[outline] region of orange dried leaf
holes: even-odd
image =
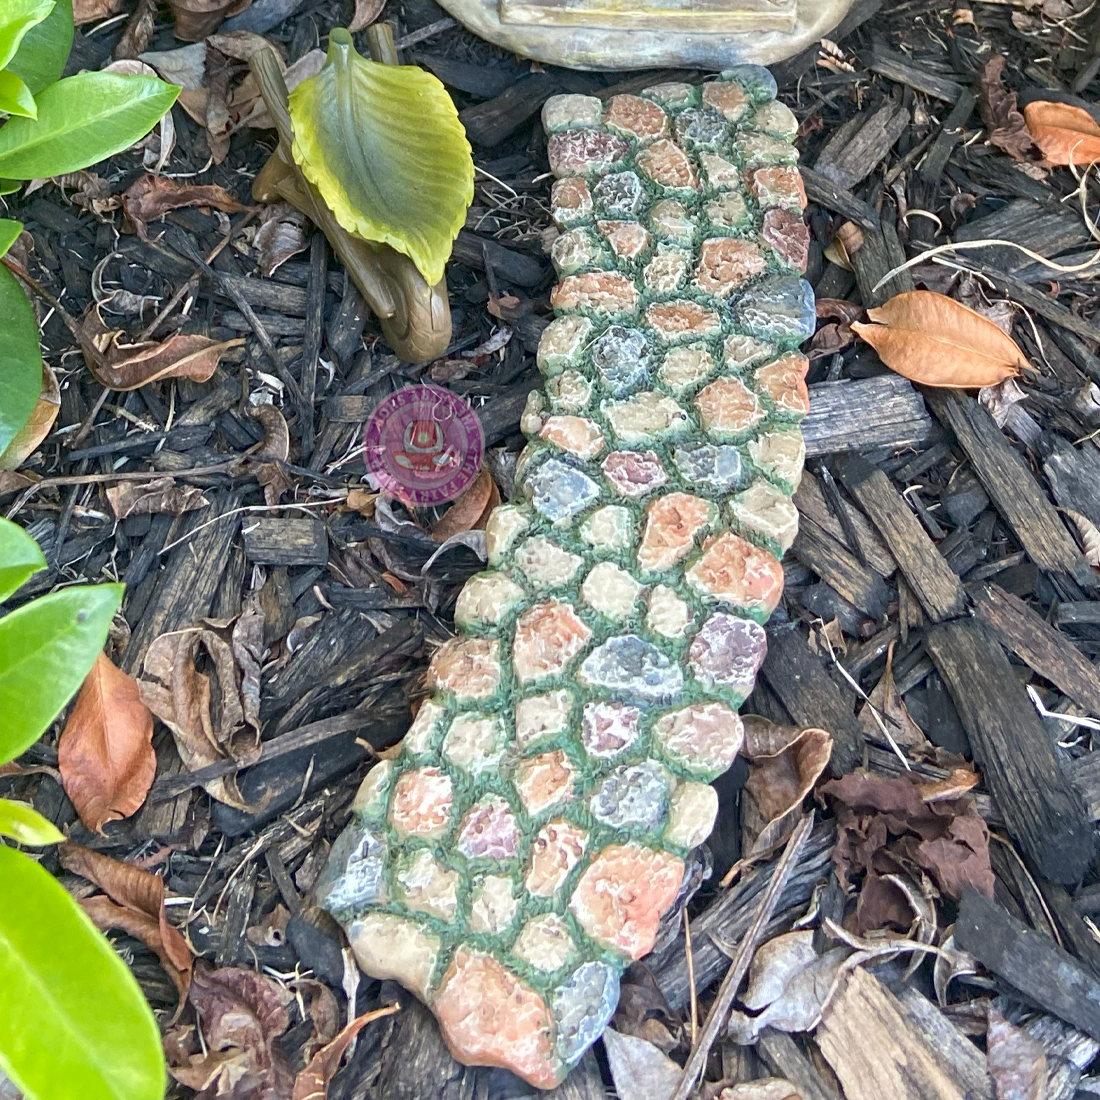
[[[152,747],[153,715],[140,699],[135,680],[117,667],[101,652],[84,682],[58,745],[58,762],[64,788],[86,827],[99,832],[106,822],[130,816],[142,805],[156,773],[156,756]]]
[[[326,1045],[314,1054],[305,1068],[298,1073],[293,1085],[292,1100],[325,1100],[329,1083],[335,1074],[348,1047],[362,1027],[376,1019],[390,1015],[398,1011],[398,1005],[391,1005],[374,1010],[352,1020]]]
[[[990,320],[949,297],[930,291],[909,291],[891,298],[881,307],[868,310],[869,324],[854,322],[851,327],[860,338],[874,347],[885,364],[899,374],[915,382],[934,387],[980,388],[998,384],[1027,366],[1027,361],[1012,339]]]
[[[1044,101],[1035,101],[1024,106],[1024,116],[1030,136],[1042,151],[1047,161],[1053,165],[1084,165],[1100,160],[1100,126],[1087,110],[1068,104]]]
[[[491,498],[494,482],[487,468],[482,467],[477,477],[454,502],[432,529],[432,537],[439,542],[444,542],[447,538],[464,531],[476,529],[485,525],[480,522]]]

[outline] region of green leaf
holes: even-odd
[[[27,117],[33,119],[37,117],[37,108],[34,98],[26,84],[17,76],[7,70],[0,70],[0,112],[4,112],[10,115]]]
[[[22,223],[9,219],[0,218],[0,257],[7,253],[7,252],[17,239],[23,228]]]
[[[51,822],[36,811],[29,804],[19,801],[0,799],[0,836],[10,837],[18,843],[27,846],[39,846],[59,843],[65,840],[64,834]]]
[[[0,178],[0,196],[11,194],[17,191],[23,186],[23,181]]]
[[[37,322],[33,310],[16,278],[4,267],[0,266],[0,454],[6,449],[11,440],[29,419],[37,402],[42,383],[42,363]],[[0,130],[0,137],[12,125],[19,120],[10,120]]]
[[[24,37],[30,29],[47,18],[53,7],[54,0],[3,0],[0,10],[0,69],[5,68],[15,55]]]
[[[10,848],[0,848],[0,1055],[0,1068],[30,1100],[161,1100],[166,1080],[158,1026],[128,967],[59,883],[31,858]]]
[[[6,519],[0,519],[0,603],[21,587],[33,574],[47,568],[47,563],[36,541],[17,525]]]
[[[35,95],[62,77],[72,44],[74,31],[72,0],[57,0],[51,12],[44,21],[31,28],[24,38],[16,54],[7,65],[7,69],[22,79]]]
[[[290,110],[294,131],[293,156],[309,181],[315,185],[343,229],[371,242],[382,242],[409,256],[430,286],[440,280],[473,194],[473,163],[470,147],[450,96],[435,77],[415,66],[389,66],[359,56],[346,29],[332,30],[326,63],[318,74],[302,82],[290,94]]]
[[[0,763],[14,758],[37,740],[80,686],[106,640],[112,618],[120,604],[124,586],[115,584],[65,589],[29,603],[0,619]]]
[[[180,89],[153,77],[102,72],[87,72],[52,83],[37,96],[38,119],[12,118],[0,128],[0,177],[19,179],[47,178],[86,168],[130,146],[146,135],[175,101]]]

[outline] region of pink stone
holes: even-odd
[[[639,152],[636,158],[637,167],[648,177],[656,183],[664,187],[697,190],[699,185],[697,175],[694,165],[682,149],[670,140],[661,139]]]
[[[623,94],[612,97],[608,102],[604,121],[608,127],[643,142],[667,136],[669,129],[668,117],[657,104],[634,95]]]
[[[630,148],[625,141],[611,134],[587,129],[578,129],[552,134],[549,139],[547,149],[551,171],[556,178],[604,171],[626,154]]]
[[[616,451],[609,454],[602,464],[602,470],[614,487],[621,495],[631,498],[638,498],[644,496],[668,482],[668,475],[655,452]]]
[[[482,859],[505,860],[516,856],[519,837],[515,815],[507,802],[498,796],[489,795],[483,798],[466,812],[460,823],[456,844],[457,850],[468,859]]]
[[[527,890],[534,896],[551,897],[559,890],[583,855],[588,841],[587,831],[564,820],[556,820],[548,823],[540,830],[532,846],[532,856],[525,882]]]
[[[765,207],[783,206],[800,212],[805,207],[807,200],[803,182],[797,167],[791,166],[774,166],[755,169],[747,173],[747,182],[750,193]]]
[[[756,675],[762,665],[767,653],[767,641],[764,629],[756,622],[739,618],[724,612],[716,612],[706,620],[692,641],[688,654],[689,665],[699,681],[707,687],[726,687],[747,696],[752,690]]]
[[[618,701],[589,703],[584,707],[581,734],[582,743],[589,755],[601,758],[612,757],[630,746],[638,737],[641,712],[638,708]]]
[[[638,562],[644,570],[651,572],[663,571],[685,558],[693,547],[696,535],[712,520],[712,508],[705,500],[685,493],[673,492],[653,502],[647,509],[646,529],[638,555]]]
[[[715,109],[730,121],[736,121],[742,117],[748,107],[748,98],[743,89],[736,82],[716,80],[702,85],[702,103]]]
[[[649,307],[646,312],[647,322],[665,338],[671,340],[687,337],[710,335],[720,331],[721,323],[717,312],[690,300],[675,301],[655,304]]]
[[[793,353],[757,370],[755,380],[758,390],[772,400],[778,410],[804,416],[809,412],[809,395],[805,379],[810,360],[797,353]]]
[[[767,265],[759,246],[752,242],[729,237],[707,239],[702,245],[696,276],[696,281],[701,290],[725,297],[749,279],[765,270]]]
[[[783,569],[774,555],[729,532],[704,542],[704,551],[698,562],[687,571],[687,580],[695,589],[737,607],[770,615],[778,602],[783,588]]]
[[[633,282],[625,276],[617,272],[589,272],[567,276],[551,291],[551,303],[557,310],[572,310],[585,308],[602,313],[633,313],[637,305],[638,292]]]
[[[731,708],[721,703],[703,703],[690,706],[663,716],[654,726],[654,736],[663,751],[683,766],[712,778],[729,768],[741,747],[743,740],[743,728],[740,718]]]
[[[572,792],[574,768],[569,758],[562,749],[557,749],[519,762],[516,766],[513,781],[527,812],[533,816],[570,797]]]
[[[550,1011],[539,995],[490,955],[465,946],[459,946],[432,1005],[448,1048],[458,1060],[468,1065],[495,1066],[510,1070],[537,1088],[551,1089],[561,1080],[566,1068],[555,1056],[553,1045],[554,1024]]]
[[[551,600],[532,607],[518,619],[513,645],[513,663],[518,681],[522,683],[560,673],[585,646],[591,634],[590,630],[569,605],[555,600]]]
[[[551,214],[555,221],[568,225],[578,222],[590,216],[593,209],[593,200],[586,181],[578,177],[568,177],[558,180],[553,184],[551,192]]]
[[[499,645],[496,639],[472,637],[454,637],[435,650],[428,669],[427,684],[430,690],[449,690],[463,698],[478,699],[490,697],[496,690],[500,679]]]
[[[695,406],[699,413],[704,430],[720,434],[739,434],[749,430],[765,418],[765,411],[758,397],[736,377],[720,378],[703,388],[695,398]]]
[[[684,869],[683,861],[670,853],[631,844],[608,846],[596,856],[580,878],[569,906],[584,931],[600,944],[634,961],[652,950],[661,917],[676,898],[682,881]]]
[[[439,837],[446,832],[452,806],[453,796],[451,779],[437,767],[427,767],[403,772],[396,781],[390,811],[390,821],[399,836]]]
[[[598,221],[597,226],[600,233],[604,235],[616,256],[627,259],[631,259],[640,254],[648,245],[648,232],[638,222],[616,221]]]
[[[576,416],[563,415],[549,417],[543,425],[539,434],[541,438],[550,442],[564,450],[584,458],[593,457],[603,450],[604,439],[599,425],[589,419]]]
[[[782,260],[804,273],[808,263],[810,240],[810,231],[800,216],[782,208],[774,208],[766,212],[762,223],[761,236],[765,243],[777,253]]]

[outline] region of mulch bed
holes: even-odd
[[[803,530],[784,563],[787,584],[761,680],[744,710],[783,726],[824,727],[835,741],[830,772],[946,784],[972,760],[983,781],[959,801],[958,820],[975,812],[988,824],[995,905],[944,889],[942,864],[915,856],[929,824],[891,807],[890,844],[866,849],[867,801],[830,787],[768,930],[774,936],[807,911],[859,930],[914,927],[941,946],[949,928],[982,965],[977,976],[960,973],[940,1004],[932,960],[906,979],[907,958],[880,966],[872,1004],[898,1017],[860,1056],[939,1061],[943,1079],[912,1073],[897,1096],[993,1096],[983,1068],[990,1008],[1027,1028],[1045,1052],[1048,1098],[1100,1092],[1088,1069],[1100,1045],[1100,981],[1100,883],[1092,866],[1100,807],[1100,759],[1086,715],[1100,716],[1100,583],[1081,550],[1100,546],[1100,337],[1094,269],[1055,271],[1004,245],[944,255],[880,282],[903,261],[943,241],[1011,240],[1071,268],[1097,248],[1071,172],[1019,161],[986,139],[978,75],[993,53],[1008,58],[1004,80],[1022,99],[1096,94],[1098,16],[1079,0],[939,4],[859,0],[831,42],[773,68],[799,123],[813,241],[808,276],[820,297],[869,307],[915,285],[941,291],[1004,320],[1035,368],[1016,404],[912,387],[851,336],[841,311],[823,317],[812,350],[807,476],[798,494]],[[538,109],[552,93],[637,91],[669,74],[578,73],[519,62],[456,28],[430,0],[387,8],[407,60],[427,66],[451,89],[476,152],[477,193],[448,271],[455,338],[445,358],[422,369],[398,361],[320,234],[302,240],[304,250],[263,278],[252,236],[265,213],[177,209],[138,235],[115,203],[145,172],[138,156],[121,154],[86,177],[4,200],[34,238],[27,267],[77,320],[98,300],[108,325],[136,335],[182,287],[187,291],[155,331],[237,340],[209,382],[155,382],[129,392],[108,392],[93,378],[58,311],[43,309],[42,343],[62,385],[58,425],[18,478],[6,477],[0,508],[39,539],[50,565],[17,599],[73,583],[124,580],[127,594],[110,652],[133,675],[158,636],[206,620],[230,622],[248,607],[263,613],[262,760],[235,775],[249,812],[210,799],[200,782],[236,771],[231,763],[188,774],[165,727],[156,725],[157,778],[142,810],[94,835],[82,825],[57,778],[57,728],[20,758],[25,773],[0,777],[0,794],[30,801],[76,843],[164,873],[171,919],[211,966],[256,968],[290,986],[309,974],[343,998],[348,981],[340,931],[309,894],[370,763],[405,734],[432,648],[449,636],[455,595],[481,562],[461,541],[435,557],[437,512],[410,513],[372,500],[360,453],[363,423],[378,401],[409,381],[431,380],[465,396],[483,420],[491,474],[505,499],[520,447],[519,414],[538,377],[533,353],[550,314],[548,171]],[[698,864],[697,888],[668,916],[660,950],[630,970],[616,1026],[684,1062],[691,1046],[693,994],[701,1021],[774,868],[774,858],[741,866],[729,888],[718,883],[742,858],[745,763],[721,778],[719,826]],[[356,1012],[401,1000],[402,1013],[368,1027],[328,1090],[331,1100],[524,1096],[531,1090],[503,1071],[463,1068],[448,1057],[430,1015],[395,986],[359,982]],[[768,1028],[754,1047],[722,1038],[710,1052],[704,1096],[734,1081],[786,1076],[811,1100],[839,1096],[834,1048],[843,1032],[838,1008],[829,1034],[814,1039]],[[242,203],[275,138],[270,130],[242,129],[212,168],[206,131],[175,107],[177,145],[165,171],[181,182],[218,183]],[[105,489],[159,478],[202,490],[205,507],[116,518]],[[266,33],[293,63],[351,17],[348,2],[308,3]],[[167,1027],[176,991],[147,947],[121,933],[113,937]],[[634,1098],[597,1048],[555,1096]],[[882,859],[916,877],[921,866],[939,882],[922,915],[881,884]],[[126,23],[78,30],[73,68],[108,62]],[[267,400],[281,410],[291,437],[287,460],[248,458],[269,437],[253,410]],[[314,1024],[300,995],[278,1045],[296,1069]],[[81,897],[90,888],[47,851],[42,861]],[[177,48],[170,23],[157,22],[148,49]],[[832,860],[838,824],[857,874]],[[886,723],[865,709],[888,664],[891,680],[876,698]],[[1100,195],[1091,175],[1082,186],[1090,211]]]

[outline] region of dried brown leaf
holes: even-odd
[[[178,515],[208,506],[209,502],[200,489],[194,486],[179,485],[169,476],[142,483],[124,482],[106,489],[106,495],[116,518],[120,520],[132,515],[149,514],[163,514]]]
[[[60,406],[60,390],[55,376],[51,368],[43,364],[42,386],[39,397],[28,421],[11,439],[4,451],[0,455],[0,471],[15,469],[33,453],[49,434],[58,415]]]
[[[1001,77],[1005,66],[1005,58],[995,54],[985,65],[979,77],[978,100],[979,112],[989,134],[989,142],[1019,161],[1033,161],[1040,158],[1041,152],[1032,140],[1023,116],[1017,108],[1017,95],[1007,90],[1002,83]]]
[[[270,129],[274,124],[267,111],[253,76],[249,72],[230,96],[228,102],[237,128],[246,126],[251,128]],[[321,49],[313,49],[285,69],[284,78],[288,91],[292,91],[301,82],[319,72],[326,59],[326,52]]]
[[[1046,1100],[1047,1058],[1043,1046],[1030,1034],[1008,1022],[992,1005],[988,1014],[987,1037],[987,1065],[993,1081],[997,1100]]]
[[[1081,166],[1100,160],[1100,126],[1086,109],[1063,103],[1043,101],[1034,101],[1025,106],[1024,115],[1029,133],[1049,164],[1064,166],[1074,165]]]
[[[1086,560],[1088,564],[1096,568],[1100,568],[1100,529],[1086,516],[1081,513],[1070,510],[1065,510],[1065,514],[1072,520],[1077,529],[1083,547]]]
[[[477,529],[492,494],[493,480],[488,468],[483,466],[475,479],[451,505],[445,514],[433,527],[431,533],[436,542],[443,542],[454,535],[464,531]]]
[[[622,1100],[669,1100],[681,1076],[681,1067],[657,1047],[643,1039],[620,1033],[609,1027],[602,1035],[616,1094]]]
[[[258,265],[264,277],[269,277],[282,264],[293,256],[302,252],[309,246],[305,228],[305,216],[287,203],[278,203],[264,207],[263,219],[252,240],[252,245],[258,254]]]
[[[264,431],[264,437],[257,449],[248,456],[252,459],[259,462],[287,462],[289,455],[289,430],[285,419],[279,409],[268,401],[248,408],[249,415],[260,423]]]
[[[355,11],[351,21],[348,25],[349,32],[354,33],[365,29],[376,21],[384,9],[386,0],[355,0]]]
[[[881,307],[868,310],[871,324],[855,322],[851,326],[858,336],[873,347],[887,366],[912,381],[935,387],[979,388],[995,384],[1020,372],[1028,363],[1012,339],[986,318],[948,297],[933,291],[907,291],[890,299]]]
[[[326,1100],[329,1083],[339,1068],[342,1059],[349,1045],[365,1025],[379,1018],[390,1015],[398,1010],[398,1005],[391,1005],[369,1012],[351,1021],[326,1045],[311,1057],[306,1067],[297,1074],[293,1087],[292,1100]]]
[[[225,19],[243,11],[251,5],[251,0],[168,0],[175,22],[174,32],[177,39],[186,42],[198,42],[214,32]]]
[[[923,750],[929,744],[923,732],[910,715],[898,691],[893,677],[892,662],[895,643],[888,645],[886,664],[882,677],[870,694],[859,713],[858,724],[865,737],[879,742],[884,738],[883,727],[898,746]]]
[[[123,6],[123,0],[73,0],[73,12],[74,24],[78,26],[104,19],[120,10]]]
[[[106,822],[131,816],[143,803],[156,773],[156,757],[152,746],[153,716],[140,699],[136,682],[128,674],[114,666],[105,653],[100,652],[84,683],[58,743],[58,764],[65,790],[86,827],[99,833]]]
[[[745,1081],[723,1089],[717,1100],[803,1100],[803,1096],[795,1085],[785,1079],[775,1078],[764,1078],[752,1081]]]
[[[202,185],[183,183],[146,173],[127,189],[122,195],[122,208],[133,223],[140,237],[145,238],[148,223],[162,217],[170,211],[188,207],[211,207],[230,214],[245,211],[250,208],[239,202],[223,188],[217,185]]]

